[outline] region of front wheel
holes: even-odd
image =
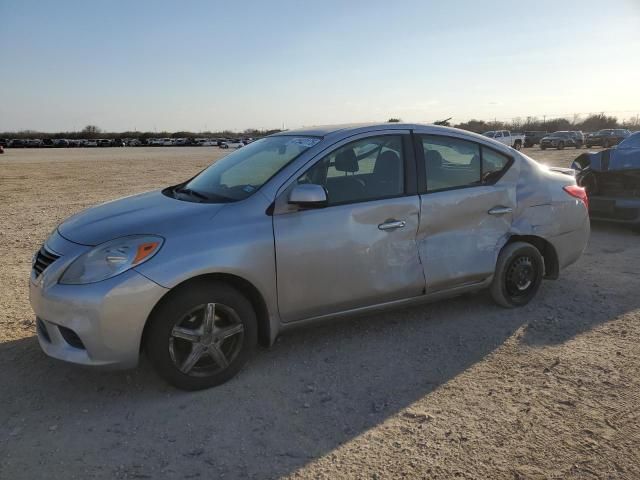
[[[249,359],[257,343],[257,319],[251,304],[241,293],[226,284],[217,282],[204,282],[173,292],[151,315],[144,339],[145,351],[158,374],[175,387],[187,390],[197,390],[212,387],[223,383],[235,376]]]
[[[565,146],[564,142],[559,142],[557,145],[557,149],[559,150],[563,150],[565,147]]]
[[[498,257],[495,275],[490,289],[492,297],[496,303],[506,308],[511,308],[523,306],[530,302],[536,294],[540,286],[544,272],[544,262],[542,256],[536,247],[528,243],[522,242],[515,242],[505,246]]]

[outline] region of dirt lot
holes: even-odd
[[[31,256],[59,221],[79,210],[102,201],[166,185],[191,176],[221,154],[217,148],[126,148],[118,149],[8,150],[0,159],[0,396],[0,479],[33,478],[332,478],[640,478],[640,236],[624,229],[595,224],[587,253],[556,282],[545,282],[537,299],[524,309],[509,311],[496,307],[482,294],[300,331],[283,336],[271,350],[261,349],[251,363],[236,379],[216,389],[195,393],[177,392],[158,379],[146,363],[132,372],[98,373],[55,362],[39,351],[27,291]],[[536,148],[526,153],[543,162],[567,167],[578,152],[571,150],[542,152]]]

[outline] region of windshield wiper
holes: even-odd
[[[189,188],[185,187],[178,187],[174,189],[174,192],[186,194],[195,197],[199,198],[203,200],[209,201],[210,199],[209,197],[199,192]]]
[[[228,197],[217,194],[206,194],[187,187],[179,186],[174,188],[173,187],[174,197],[176,193],[180,194],[184,194],[201,199],[201,200],[214,203],[227,203],[233,201],[233,199]]]

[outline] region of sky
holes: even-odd
[[[409,122],[431,122],[452,116],[455,124],[472,118],[505,120],[529,116],[565,116],[607,111],[624,119],[640,114],[640,0],[490,1],[371,0],[261,1],[132,1],[0,0],[0,130],[70,131],[92,124],[106,131],[204,131],[285,128],[325,124],[382,121],[394,116]]]

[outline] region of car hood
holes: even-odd
[[[59,225],[58,232],[66,239],[76,243],[92,246],[123,236],[137,234],[153,234],[168,237],[172,233],[195,223],[210,222],[225,204],[197,203],[179,200],[166,196],[159,190],[122,198],[89,208],[67,219]]]

